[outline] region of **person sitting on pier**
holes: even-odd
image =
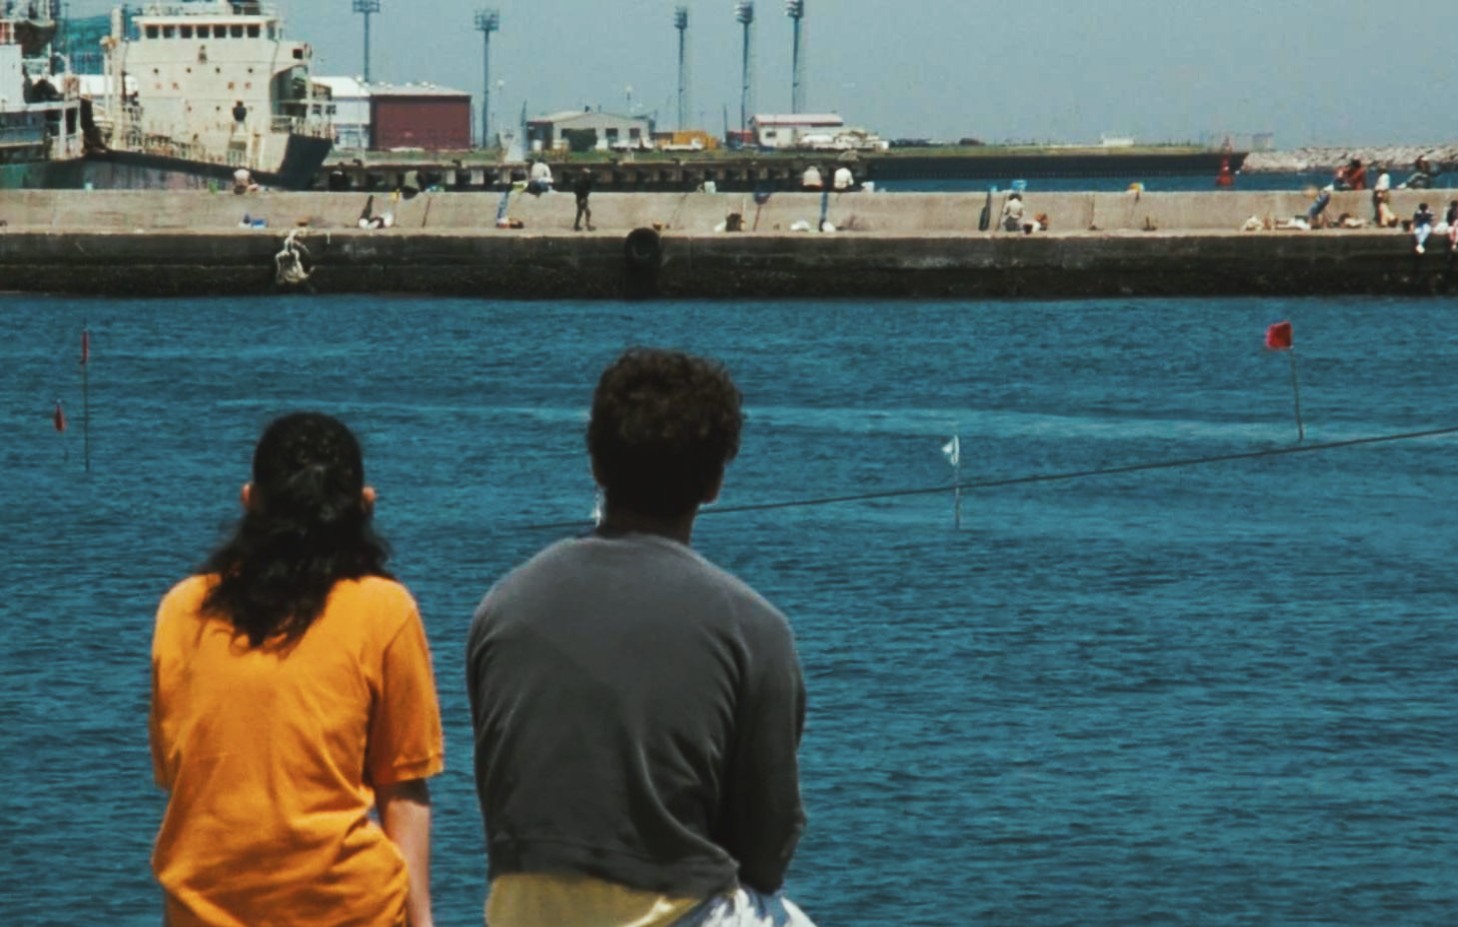
[[[801,185],[803,190],[817,192],[822,190],[824,184],[822,175],[817,165],[811,164],[803,171]]]
[[[242,195],[251,192],[257,192],[262,188],[254,181],[251,172],[247,168],[239,167],[233,173],[233,192],[237,195]]]
[[[1435,217],[1427,203],[1423,202],[1419,206],[1411,221],[1411,229],[1415,242],[1414,252],[1419,255],[1425,253],[1425,243],[1432,231]]]
[[[1004,204],[1001,215],[1000,222],[1004,231],[1015,232],[1023,231],[1023,221],[1025,213],[1025,205],[1019,192],[1013,192],[1008,197]]]
[[[1367,171],[1360,159],[1354,158],[1349,161],[1345,175],[1346,184],[1350,190],[1359,191],[1367,189]]]
[[[1400,219],[1391,207],[1390,196],[1390,191],[1379,191],[1376,200],[1376,224],[1382,228],[1395,228],[1400,223]]]
[[[1458,252],[1458,198],[1450,201],[1444,220],[1447,226],[1448,245],[1450,256]]]
[[[1307,228],[1317,227],[1325,210],[1330,203],[1335,187],[1334,183],[1329,185],[1316,192],[1315,197],[1307,211],[1305,218]]]
[[[1434,183],[1434,174],[1428,161],[1425,157],[1419,156],[1414,163],[1414,171],[1402,185],[1403,189],[1431,189]]]
[[[550,167],[544,158],[538,158],[532,162],[528,182],[526,186],[526,192],[535,196],[539,196],[543,193],[553,191],[553,177]]]
[[[393,213],[388,211],[377,216],[373,214],[374,196],[372,193],[367,199],[357,222],[357,226],[362,229],[380,229],[392,227],[394,223]]]

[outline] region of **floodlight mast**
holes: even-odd
[[[370,15],[380,12],[381,5],[380,0],[352,0],[352,6],[353,12],[363,14],[364,19],[363,44],[363,80],[367,85],[371,79],[370,26]]]
[[[674,25],[678,33],[678,103],[677,122],[678,128],[681,132],[687,128],[688,100],[688,83],[686,45],[686,36],[689,20],[688,8],[684,6],[677,6],[674,16]]]
[[[752,96],[752,30],[754,19],[754,0],[739,0],[736,9],[736,19],[743,27],[741,109],[741,133],[748,130],[753,105]]]
[[[804,15],[804,0],[786,0],[786,14],[793,22],[792,69],[792,88],[791,113],[801,113],[804,109],[804,81],[802,51],[802,22]]]
[[[488,147],[491,139],[489,122],[490,106],[490,38],[492,33],[500,30],[500,15],[497,9],[485,9],[477,12],[474,19],[475,29],[483,33],[483,84],[480,146],[484,148]]]

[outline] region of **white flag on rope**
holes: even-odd
[[[960,446],[959,437],[953,436],[951,440],[941,448],[943,452],[947,457],[950,464],[954,467],[960,466]]]

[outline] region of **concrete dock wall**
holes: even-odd
[[[265,220],[271,229],[288,228],[305,221],[312,228],[353,228],[368,201],[374,214],[393,212],[398,231],[493,229],[502,197],[495,193],[443,193],[396,200],[389,194],[267,192],[236,196],[227,193],[108,191],[0,191],[0,217],[10,229],[96,230],[211,230],[236,228],[244,216]],[[1250,216],[1281,221],[1305,213],[1311,199],[1300,192],[1225,192],[1201,193],[1026,193],[1027,216],[1047,213],[1052,231],[1237,231]],[[597,193],[591,197],[594,225],[606,232],[658,224],[671,231],[709,233],[731,213],[741,214],[746,232],[786,232],[798,220],[818,226],[823,197],[812,193],[773,194],[760,204],[749,194]],[[827,219],[841,231],[889,234],[974,234],[986,197],[980,194],[847,193],[828,197]],[[570,230],[576,212],[572,194],[557,192],[537,197],[515,192],[508,201],[508,216],[522,221],[525,232]],[[1392,207],[1399,216],[1409,217],[1420,202],[1428,202],[1438,216],[1458,191],[1393,191]],[[1337,192],[1326,212],[1333,218],[1345,212],[1367,219],[1373,213],[1368,192]],[[995,194],[991,205],[995,220],[1006,194]]]
[[[185,295],[294,292],[399,292],[521,298],[698,297],[944,297],[1458,293],[1458,271],[1441,241],[1419,258],[1408,235],[1390,230],[1243,233],[1235,230],[1249,215],[1282,217],[1305,210],[1300,194],[1029,194],[1029,212],[1049,212],[1053,231],[1031,235],[975,231],[984,196],[853,194],[831,197],[829,217],[842,231],[832,234],[789,232],[792,222],[818,220],[821,198],[811,194],[776,195],[761,205],[737,195],[594,194],[595,233],[572,233],[572,196],[513,197],[509,214],[526,225],[520,230],[494,229],[499,195],[428,194],[397,202],[376,195],[374,212],[394,211],[395,228],[361,231],[355,224],[366,197],[359,194],[155,194],[45,191],[0,194],[0,290],[128,295]],[[281,285],[274,258],[292,229],[299,229],[311,275],[301,286]],[[1420,195],[1436,208],[1458,193],[1404,191],[1396,196],[1401,212]],[[726,214],[743,210],[746,233],[713,233]],[[1339,195],[1330,208],[1354,212],[1370,199],[1357,193]],[[268,228],[238,228],[243,212],[267,220]]]

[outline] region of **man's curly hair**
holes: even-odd
[[[586,442],[609,504],[644,514],[663,517],[687,514],[698,506],[738,452],[743,421],[741,394],[726,370],[719,362],[676,351],[638,347],[628,349],[603,371],[594,395]]]

